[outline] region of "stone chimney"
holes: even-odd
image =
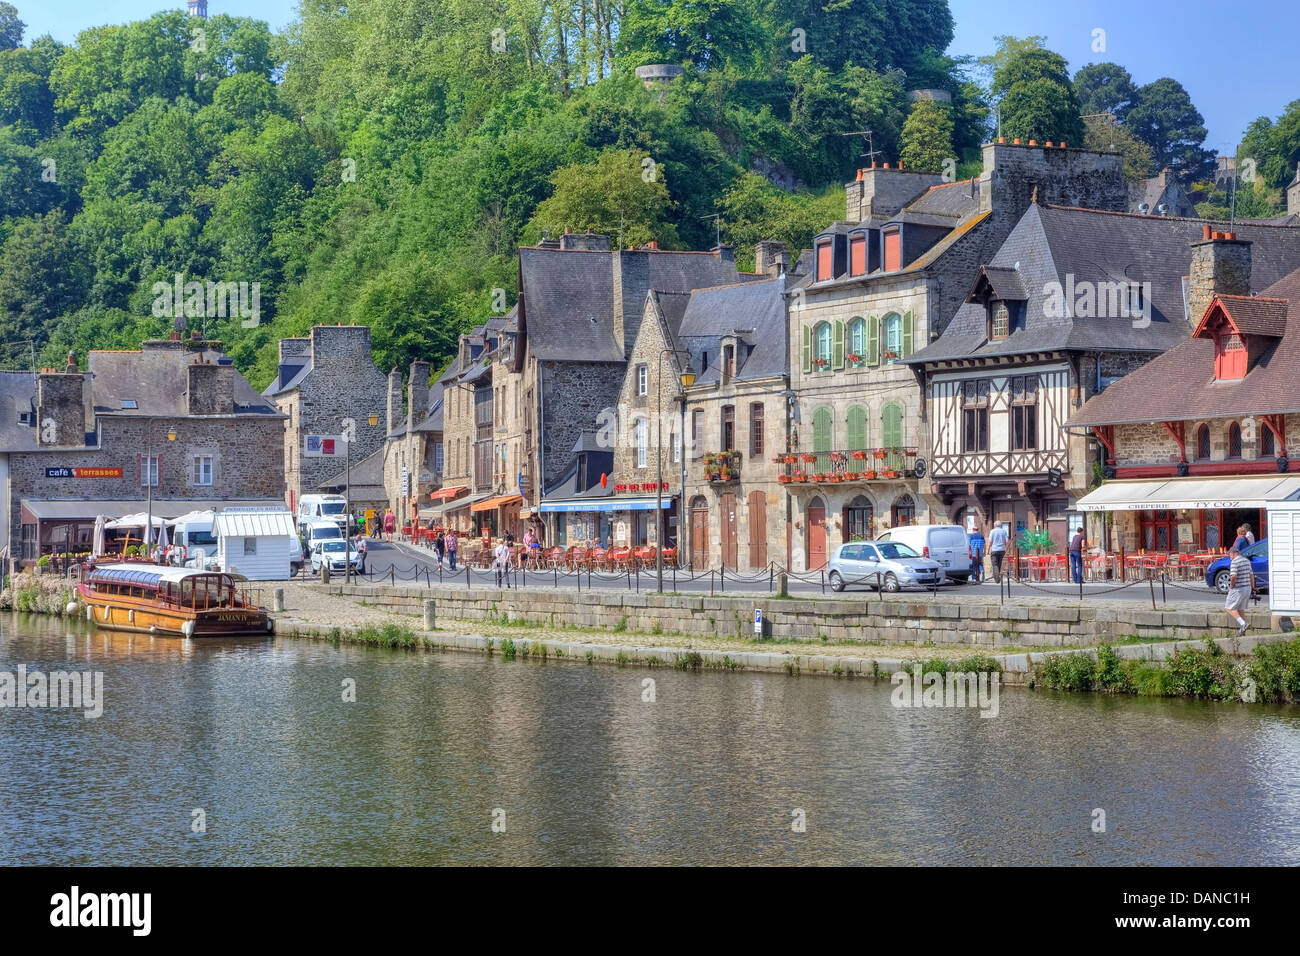
[[[720,263],[729,264],[734,263],[734,247],[727,245],[714,246],[710,251],[719,259]]]
[[[70,352],[66,370],[42,369],[37,377],[37,435],[39,445],[84,447],[87,421],[84,400],[85,375],[76,371],[74,354]]]
[[[197,361],[187,365],[187,414],[192,416],[207,415],[228,415],[234,413],[234,366],[230,365]]]
[[[1300,215],[1300,163],[1298,163],[1295,178],[1287,190],[1287,214]]]
[[[308,338],[285,338],[279,340],[278,357],[280,364],[285,364],[287,360],[300,359],[304,361],[310,353],[312,341]],[[301,360],[293,364],[302,364]]]
[[[933,186],[944,182],[942,174],[920,172],[873,163],[871,167],[859,169],[855,180],[846,184],[846,222],[858,223],[871,218],[890,218]]]
[[[387,411],[386,422],[388,435],[398,428],[403,415],[402,396],[402,379],[400,371],[395,366],[388,375],[387,386]]]
[[[600,234],[594,234],[589,228],[585,234],[574,233],[566,226],[565,233],[560,237],[559,248],[563,250],[610,251],[610,241],[608,236]]]
[[[757,273],[775,277],[788,272],[790,264],[790,255],[787,243],[776,241],[761,241],[755,245],[755,269]]]
[[[613,270],[614,338],[627,359],[630,355],[644,311],[646,296],[650,288],[649,267],[649,251],[633,250],[617,250],[612,256]]]
[[[1252,243],[1248,240],[1238,239],[1235,233],[1215,232],[1208,224],[1203,227],[1203,238],[1192,244],[1192,257],[1188,285],[1188,320],[1193,327],[1200,323],[1215,294],[1249,295],[1251,291]]]
[[[430,364],[426,361],[417,359],[410,364],[408,380],[408,410],[412,426],[418,425],[428,414],[429,400]]]

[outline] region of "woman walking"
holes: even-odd
[[[445,541],[445,547],[450,569],[453,573],[456,569],[456,562],[458,546],[458,536],[456,531],[453,529],[447,533]]]
[[[386,509],[383,521],[383,528],[386,541],[391,542],[396,528],[396,518],[391,509]]]
[[[436,554],[438,567],[442,570],[446,546],[445,533],[439,530],[434,539],[434,549]]]

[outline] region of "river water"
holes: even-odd
[[[1002,689],[996,718],[980,718],[977,709],[895,709],[888,682],[614,667],[573,662],[507,662],[469,654],[361,649],[289,640],[191,642],[98,632],[81,622],[0,616],[0,670],[103,672],[103,715],[95,720],[68,709],[0,709],[0,862],[12,864],[1138,864],[1300,864],[1300,708],[1154,700]],[[646,701],[645,678],[654,679],[654,702]]]

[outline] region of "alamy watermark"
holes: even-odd
[[[1047,318],[1130,318],[1133,328],[1146,328],[1151,324],[1152,283],[1127,280],[1108,282],[1076,281],[1074,274],[1068,273],[1064,285],[1057,281],[1047,282],[1043,287],[1043,313]]]
[[[54,671],[48,674],[41,671],[28,671],[25,665],[19,665],[16,672],[0,671],[0,709],[44,709],[53,708],[83,709],[85,719],[93,719],[103,715],[103,672]]]
[[[186,281],[183,274],[175,273],[173,283],[159,281],[154,284],[151,291],[155,297],[152,307],[152,316],[160,318],[215,318],[240,317],[242,328],[256,328],[260,323],[260,282],[240,282]]]
[[[891,705],[898,708],[979,708],[981,718],[997,717],[999,710],[1000,675],[997,671],[963,672],[950,671],[945,673],[935,671],[925,672],[919,661],[913,673],[899,671],[892,674],[891,683],[896,685],[891,694]]]

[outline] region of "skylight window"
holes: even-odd
[[[136,410],[138,407],[137,401],[132,399],[123,399],[121,403],[122,410]]]

